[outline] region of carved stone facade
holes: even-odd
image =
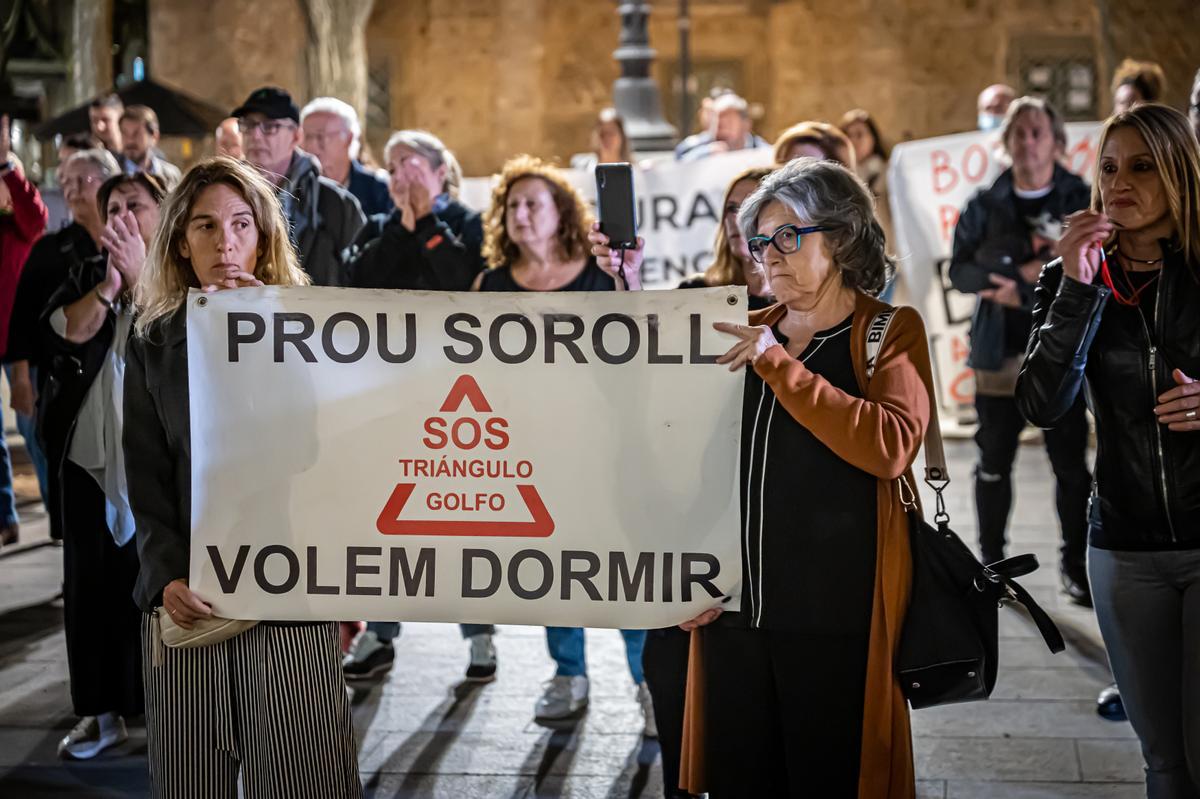
[[[1200,4],[1192,0],[906,0],[692,0],[691,52],[698,76],[719,76],[761,109],[756,129],[768,139],[801,118],[834,119],[847,109],[863,106],[876,116],[887,138],[927,137],[974,127],[976,93],[996,80],[1021,85],[1030,53],[1052,58],[1058,49],[1075,54],[1090,66],[1095,113],[1109,112],[1108,82],[1114,65],[1126,56],[1160,61],[1168,74],[1170,103],[1181,108],[1200,58]],[[507,156],[524,151],[563,160],[586,148],[595,111],[611,102],[619,21],[614,0],[380,0],[366,25],[366,56],[374,96],[370,106],[383,110],[367,129],[377,152],[391,128],[422,127],[437,133],[456,151],[469,175],[495,170]],[[249,5],[231,0],[156,0],[151,5],[151,75],[230,109],[255,87],[270,82],[289,88],[300,103],[318,91],[306,59],[308,31],[300,0],[257,0]],[[657,0],[650,22],[651,45],[659,52],[655,69],[668,117],[677,124],[673,74],[678,52],[677,3]]]

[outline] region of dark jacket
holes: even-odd
[[[365,221],[357,200],[349,192],[321,175],[318,163],[310,155],[297,151],[293,156],[287,176],[279,191],[279,198],[290,227],[291,238],[297,249],[301,265],[312,278],[314,285],[327,286],[344,285],[343,252],[353,241]]]
[[[1090,542],[1098,548],[1124,550],[1168,550],[1200,547],[1200,433],[1171,431],[1157,422],[1153,409],[1160,394],[1174,386],[1172,371],[1177,368],[1192,377],[1200,376],[1200,287],[1196,277],[1199,265],[1189,266],[1177,252],[1166,258],[1154,295],[1146,295],[1142,302],[1155,309],[1150,330],[1138,308],[1116,304],[1099,276],[1089,286],[1064,277],[1060,260],[1045,267],[1035,292],[1033,329],[1015,393],[1022,413],[1036,426],[1052,427],[1085,387],[1096,422],[1098,450],[1090,515]]]
[[[963,209],[955,228],[949,276],[953,287],[960,292],[973,293],[996,287],[989,281],[989,275],[998,274],[1018,281],[1023,303],[1021,308],[1007,308],[982,298],[978,299],[971,326],[968,365],[975,369],[999,370],[1005,358],[1021,354],[1030,329],[1033,287],[1020,276],[1019,267],[1035,257],[1030,226],[1018,213],[1011,169],[1002,173],[991,186],[976,193]],[[1046,200],[1044,211],[1057,220],[1086,207],[1090,199],[1090,190],[1084,181],[1056,164],[1053,176],[1053,188]]]
[[[186,311],[182,309],[156,324],[147,338],[135,336],[128,345],[125,376],[123,442],[130,504],[136,523],[136,539],[141,566],[134,592],[134,602],[146,613],[162,603],[162,589],[176,578],[187,579],[189,573],[191,493],[190,427],[186,327]]]
[[[389,192],[388,182],[376,173],[366,168],[356,160],[351,160],[349,178],[345,187],[358,201],[362,212],[369,219],[376,215],[389,213],[395,208]]]
[[[468,290],[476,276],[484,267],[482,256],[483,229],[480,215],[452,198],[446,208],[418,219],[412,233],[403,226],[399,212],[372,217],[352,245],[348,259],[348,285],[361,288],[375,288],[462,291]]]
[[[113,344],[116,315],[110,310],[99,331],[88,342],[74,343],[59,336],[52,328],[50,318],[56,309],[72,304],[82,298],[105,278],[107,271],[107,258],[103,255],[96,255],[73,265],[66,279],[58,288],[44,307],[39,324],[43,349],[48,359],[42,388],[38,400],[38,429],[48,462],[53,472],[59,475],[68,451],[77,415],[92,384],[102,368],[107,354]]]
[[[50,354],[41,324],[43,313],[55,292],[66,281],[72,270],[84,261],[99,254],[89,233],[79,223],[72,223],[61,230],[44,236],[34,245],[21,272],[8,329],[8,342],[4,358],[5,362],[28,361],[31,366],[38,369],[38,390],[46,380]]]

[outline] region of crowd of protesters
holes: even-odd
[[[346,684],[375,685],[394,667],[400,622],[252,622],[209,646],[165,648],[163,638],[217,624],[208,601],[188,587],[191,483],[185,308],[187,291],[304,285],[449,291],[637,291],[644,245],[616,254],[586,202],[556,165],[525,154],[507,161],[482,214],[461,202],[462,172],[455,154],[430,131],[397,130],[383,148],[383,171],[365,165],[361,124],[352,106],[327,96],[299,107],[285,90],[267,86],[253,92],[214,132],[215,155],[183,172],[162,155],[156,112],[104,95],[89,106],[90,131],[60,141],[56,195],[30,183],[12,151],[7,118],[0,120],[0,339],[17,418],[64,561],[64,610],[72,704],[81,721],[60,741],[60,756],[87,760],[126,739],[125,718],[145,714],[155,796],[209,796],[246,795],[361,796]],[[620,631],[646,735],[660,738],[666,796],[915,796],[909,710],[892,669],[913,573],[900,485],[910,474],[936,405],[926,332],[918,312],[902,308],[875,362],[865,364],[867,325],[882,309],[894,268],[887,182],[888,145],[867,110],[789,125],[772,144],[754,132],[752,106],[733,92],[716,91],[700,107],[700,129],[674,149],[681,164],[740,149],[772,148],[774,165],[740,171],[726,187],[709,267],[679,287],[746,285],[750,302],[748,325],[717,325],[733,344],[719,363],[745,372],[741,466],[742,514],[760,533],[744,539],[741,611],[710,610],[674,629]],[[1114,114],[1103,129],[1091,185],[1062,166],[1067,134],[1053,104],[996,83],[978,95],[978,129],[992,132],[1009,166],[961,209],[948,276],[956,290],[977,295],[968,361],[976,376],[975,499],[982,562],[1004,559],[1017,446],[1026,424],[1040,426],[1055,477],[1063,593],[1096,611],[1125,711],[1142,743],[1150,797],[1200,797],[1200,674],[1200,572],[1196,465],[1200,456],[1200,72],[1185,115],[1162,105],[1163,71],[1152,63],[1124,61],[1112,80]],[[583,628],[548,627],[545,644],[556,668],[533,712],[540,721],[578,717],[590,700]],[[576,167],[635,159],[620,114],[605,108]],[[499,669],[493,625],[463,624],[469,682],[491,682]],[[0,445],[0,546],[20,539],[8,450]],[[1090,409],[1099,443],[1094,476],[1086,466]],[[798,507],[816,536],[795,537]]]

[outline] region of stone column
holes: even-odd
[[[364,119],[367,105],[367,62],[365,28],[374,5],[374,0],[298,0],[306,23],[308,35],[305,52],[308,71],[309,97],[333,96],[348,102]],[[295,98],[302,104],[309,98]]]
[[[70,29],[70,91],[71,101],[76,104],[82,103],[102,92],[111,89],[113,84],[113,0],[74,0]]]
[[[626,132],[635,150],[642,152],[671,149],[676,139],[676,129],[663,118],[658,84],[650,77],[650,66],[656,54],[649,44],[647,21],[651,10],[649,2],[636,1],[619,4],[617,11],[621,18],[621,29],[618,48],[613,54],[621,69],[621,75],[615,82],[613,88],[613,104],[625,119]]]

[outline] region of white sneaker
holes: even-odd
[[[657,739],[658,735],[652,699],[647,683],[643,681],[637,685],[637,697],[644,721],[643,737]]]
[[[546,683],[546,690],[535,706],[535,718],[553,720],[569,718],[586,707],[588,703],[589,682],[587,676],[556,676]]]
[[[470,662],[465,676],[467,681],[483,683],[493,681],[497,670],[497,657],[491,634],[487,633],[480,633],[469,637],[470,647]]]
[[[124,742],[128,737],[124,719],[115,715],[111,724],[102,727],[97,716],[88,716],[82,718],[72,730],[59,743],[58,754],[61,758],[82,760],[91,759],[106,749]]]

